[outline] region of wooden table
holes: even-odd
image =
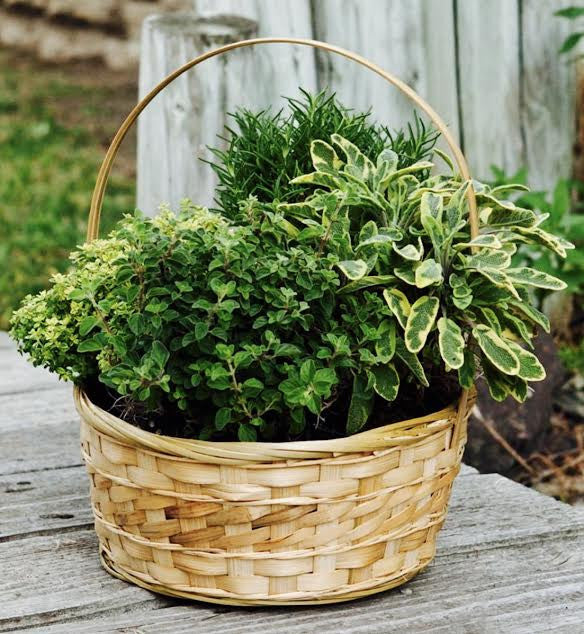
[[[159,596],[112,578],[100,568],[88,497],[88,484],[78,449],[78,427],[69,385],[60,382],[45,372],[28,366],[5,335],[0,332],[0,631],[23,630],[40,632],[209,633],[357,633],[402,632],[485,633],[584,632],[584,509],[572,508],[497,475],[482,475],[467,466],[456,481],[449,516],[439,539],[438,554],[433,564],[405,587],[357,602],[316,608],[239,609],[195,603],[189,604]]]

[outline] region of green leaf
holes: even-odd
[[[489,209],[487,213],[482,213],[481,218],[485,217],[484,223],[491,227],[522,226],[530,227],[536,224],[537,218],[534,212],[528,209],[515,208],[511,209],[503,208],[497,208],[495,209]]]
[[[576,32],[569,35],[563,42],[558,52],[561,54],[564,54],[572,50],[579,42],[584,35],[584,32]]]
[[[526,301],[513,300],[509,302],[509,304],[524,314],[529,320],[543,328],[548,334],[550,331],[550,322],[546,315],[532,306]]]
[[[566,283],[556,277],[528,267],[508,268],[506,272],[508,277],[512,282],[552,290],[562,290],[567,287]]]
[[[313,140],[310,147],[310,152],[314,168],[318,171],[329,169],[330,170],[338,170],[342,165],[342,161],[340,161],[333,147],[327,143],[321,140]]]
[[[543,245],[556,253],[562,257],[566,257],[567,255],[566,249],[571,249],[575,248],[575,245],[545,231],[539,227],[526,228],[522,227],[514,227],[513,230],[516,234],[519,234],[519,240],[526,242],[530,242]]]
[[[88,296],[87,292],[80,289],[74,289],[69,293],[68,298],[70,300],[78,302],[82,302],[88,298]]]
[[[243,382],[242,386],[242,392],[246,398],[254,398],[258,396],[264,388],[264,384],[260,380],[256,378],[249,378]]]
[[[348,170],[352,175],[367,180],[375,169],[373,163],[360,151],[358,147],[338,134],[332,134],[331,139],[332,143],[341,149],[346,156],[347,162],[347,167],[352,169]]]
[[[242,442],[253,442],[257,441],[257,433],[255,428],[251,425],[245,423],[239,425],[238,432],[238,439]]]
[[[409,313],[405,329],[405,339],[406,345],[409,351],[415,353],[419,352],[423,347],[426,341],[428,335],[435,321],[440,305],[438,298],[431,296],[423,296],[414,302]]]
[[[546,374],[545,369],[536,356],[523,348],[515,342],[506,342],[519,361],[519,369],[517,376],[527,381],[540,381],[546,378]]]
[[[79,334],[83,337],[87,335],[93,328],[99,324],[99,319],[95,316],[87,316],[80,322],[79,327]]]
[[[474,247],[485,247],[493,249],[500,249],[502,245],[498,237],[493,234],[483,234],[485,235],[480,235],[476,238],[467,242],[463,242],[453,245],[454,250],[461,250]]]
[[[227,407],[223,407],[218,409],[216,413],[214,422],[216,429],[220,431],[224,429],[225,426],[231,422],[232,410]]]
[[[415,269],[415,283],[418,288],[423,288],[435,284],[440,284],[443,280],[443,272],[442,265],[431,258],[429,259],[425,260]]]
[[[464,360],[462,365],[458,370],[458,378],[461,386],[466,389],[471,389],[474,383],[476,372],[475,359],[474,354],[470,348],[465,348],[464,353]]]
[[[374,391],[368,387],[368,379],[366,375],[362,373],[355,376],[353,383],[352,397],[349,408],[347,420],[347,434],[353,434],[361,430],[367,421],[372,411],[374,399]]]
[[[300,380],[307,385],[310,384],[314,377],[316,372],[316,366],[313,360],[307,360],[303,362],[300,368]]]
[[[465,268],[474,269],[499,269],[508,267],[511,261],[511,258],[509,254],[500,250],[485,250],[476,254],[468,256],[464,259]]]
[[[348,293],[363,289],[368,287],[387,284],[395,281],[395,277],[391,275],[378,275],[374,276],[366,276],[351,282],[339,289],[338,293]]]
[[[197,341],[201,341],[207,334],[209,329],[207,323],[201,321],[196,323],[194,330],[194,336]]]
[[[498,369],[505,374],[514,375],[518,374],[520,366],[519,361],[517,357],[507,343],[490,328],[484,325],[478,325],[472,329],[473,336],[477,342],[482,351],[490,362]]]
[[[386,319],[381,324],[378,330],[379,338],[375,345],[377,357],[384,363],[388,363],[392,358],[395,353],[396,339],[396,328],[395,321]]]
[[[153,360],[159,368],[163,368],[166,364],[170,356],[170,353],[166,347],[162,342],[158,341],[154,341],[152,345],[152,351],[151,355]]]
[[[519,295],[513,284],[513,283],[506,273],[496,269],[489,269],[486,268],[482,269],[473,269],[478,273],[486,278],[497,286],[508,291],[518,299],[520,299]]]
[[[396,317],[402,328],[406,327],[408,317],[411,310],[411,306],[405,294],[397,289],[385,289],[383,292],[383,296],[390,309]]]
[[[441,317],[437,323],[439,334],[439,347],[441,355],[447,366],[454,369],[458,369],[464,364],[464,359],[465,341],[460,328],[456,322],[449,318]]]
[[[101,341],[95,337],[90,339],[82,341],[77,347],[77,351],[81,353],[88,352],[94,352],[99,351],[104,347]]]
[[[392,242],[392,247],[395,252],[402,257],[407,260],[414,261],[420,261],[423,255],[423,250],[416,248],[416,246],[410,243],[405,245],[402,247],[398,246],[396,242]]]
[[[372,371],[375,378],[375,391],[383,398],[387,401],[393,401],[397,396],[399,389],[400,381],[399,376],[393,364],[373,366]]]
[[[494,311],[490,308],[485,306],[476,307],[478,314],[481,318],[481,322],[488,326],[500,335],[502,330],[501,325]]]
[[[563,17],[571,20],[579,17],[584,15],[584,7],[571,7],[567,7],[554,12],[554,16]]]
[[[290,181],[290,184],[309,185],[313,185],[327,188],[331,190],[334,190],[339,188],[341,184],[339,180],[330,174],[323,172],[313,172],[311,173],[302,175],[295,178]],[[289,211],[290,207],[286,207],[284,211]]]
[[[434,248],[434,256],[439,259],[441,246],[444,240],[444,235],[442,223],[443,209],[443,197],[432,192],[426,192],[422,194],[420,205],[420,219],[423,227],[430,238]]]
[[[317,370],[312,380],[312,384],[316,393],[320,396],[327,398],[330,396],[332,387],[337,381],[337,377],[335,371],[329,368],[323,368]]]
[[[342,261],[337,264],[338,267],[347,278],[351,280],[358,280],[362,278],[366,275],[368,271],[368,267],[366,262],[360,259],[356,260],[350,260]]]
[[[400,279],[413,286],[417,285],[416,284],[415,275],[416,269],[419,263],[414,263],[414,264],[401,267],[395,267],[394,272],[395,276]]]
[[[429,383],[426,376],[423,368],[417,356],[408,350],[404,341],[400,338],[396,338],[396,354],[404,363],[409,369],[418,381],[425,387],[429,387]]]

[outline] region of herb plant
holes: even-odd
[[[474,182],[480,210],[480,235],[471,241],[466,194],[469,182],[462,182],[445,155],[435,150],[451,166],[448,174],[430,176],[431,162],[406,160],[387,146],[372,160],[351,141],[334,132],[328,142],[315,138],[308,149],[313,171],[293,177],[286,200],[259,201],[252,195],[223,215],[185,202],[178,217],[166,209],[156,219],[128,215],[108,237],[83,246],[72,256],[73,270],[54,278],[52,288],[26,300],[14,317],[12,334],[34,363],[43,365],[99,394],[109,389],[109,406],[128,420],[174,435],[217,439],[280,440],[352,433],[386,421],[407,397],[442,392],[448,383],[470,388],[477,370],[482,369],[493,398],[526,399],[529,381],[541,380],[546,372],[530,350],[535,327],[550,328],[546,317],[531,305],[529,288],[562,289],[566,284],[546,272],[511,264],[518,242],[546,248],[563,257],[572,244],[541,229],[544,216],[506,200],[514,185],[492,187]],[[255,174],[256,183],[263,182],[264,174]]]
[[[397,153],[401,168],[429,158],[438,134],[426,126],[416,114],[406,131],[391,132],[387,127],[375,125],[370,119],[370,113],[356,113],[339,104],[334,95],[324,91],[314,95],[302,91],[302,99],[287,99],[288,115],[283,110],[274,114],[270,111],[253,112],[243,108],[231,115],[235,126],[227,128],[227,135],[222,138],[227,147],[223,150],[216,148],[211,150],[218,161],[211,163],[219,181],[215,200],[221,210],[229,219],[237,215],[240,202],[252,194],[262,203],[293,201],[305,190],[291,180],[311,169],[310,142],[316,139],[328,140],[332,134],[337,133],[351,141],[369,158],[376,158],[385,147],[390,147]]]

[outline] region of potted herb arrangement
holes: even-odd
[[[518,243],[530,243],[563,255],[573,245],[542,230],[543,217],[505,201],[509,186],[491,188],[470,179],[464,158],[437,115],[404,84],[358,56],[324,43],[266,38],[229,45],[198,58],[173,73],[136,107],[117,134],[101,169],[92,204],[87,242],[73,254],[71,271],[54,277],[51,288],[25,300],[13,318],[12,335],[32,361],[75,383],[75,402],[81,417],[82,450],[91,479],[91,496],[103,565],[112,574],[160,593],[221,603],[262,605],[336,602],[363,596],[402,584],[431,562],[464,446],[475,375],[481,371],[494,399],[527,399],[529,382],[543,379],[545,371],[530,349],[536,327],[549,328],[546,317],[531,305],[530,288],[563,288],[559,279],[513,262]],[[277,41],[315,46],[347,57],[375,71],[407,93],[445,135],[457,164],[433,146],[437,136],[418,119],[407,131],[395,134],[346,109],[324,93],[290,102],[290,115],[240,111],[226,149],[215,151],[218,210],[208,210],[186,200],[176,215],[166,208],[152,220],[138,214],[126,216],[106,239],[97,239],[100,209],[111,163],[127,130],[147,103],[174,78],[207,58],[238,47]],[[446,166],[439,174],[432,171],[434,156]]]

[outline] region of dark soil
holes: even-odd
[[[395,402],[390,403],[377,396],[371,417],[365,430],[427,415],[440,410],[454,403],[460,395],[460,388],[457,381],[447,376],[439,376],[434,378],[429,388],[424,388],[412,382],[401,386],[399,398]],[[96,405],[127,422],[147,431],[164,435],[182,438],[198,438],[201,427],[195,421],[186,419],[184,413],[171,404],[164,404],[158,412],[146,412],[139,404],[131,403],[115,394],[97,380],[84,386],[90,398]],[[320,419],[313,415],[309,415],[304,433],[298,437],[292,437],[288,434],[287,425],[277,425],[273,437],[265,440],[280,442],[299,440],[323,440],[347,436],[345,430],[350,398],[350,390],[345,390]],[[201,402],[198,411],[199,419],[212,419],[216,408],[209,402]],[[232,441],[237,439],[230,435],[217,433],[208,440],[219,441]]]

